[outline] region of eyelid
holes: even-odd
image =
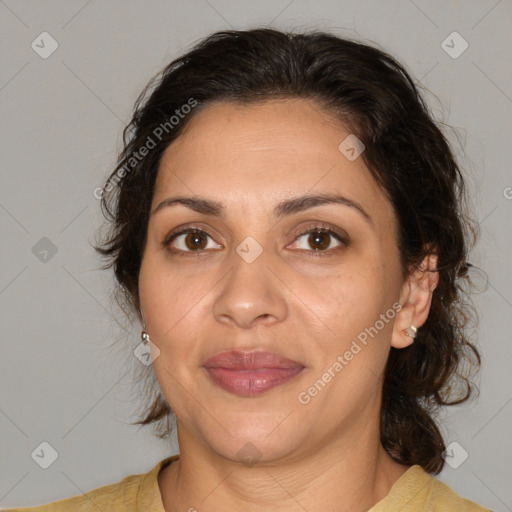
[[[339,228],[317,221],[303,228],[299,233],[295,235],[294,239],[291,245],[297,242],[302,236],[313,233],[324,233],[336,239],[341,244],[336,247],[324,250],[318,250],[296,249],[297,250],[308,257],[327,257],[337,255],[339,251],[345,249],[350,243],[350,239],[347,233]]]
[[[214,238],[207,229],[198,226],[194,224],[181,226],[173,230],[166,236],[162,242],[162,246],[166,248],[172,252],[183,254],[191,254],[189,255],[199,254],[202,252],[209,252],[213,250],[211,249],[206,250],[206,249],[194,251],[186,251],[170,247],[171,242],[172,242],[178,237],[182,235],[194,233],[198,233],[203,234],[210,238],[211,240],[215,241]],[[219,245],[223,245],[216,242],[215,243]]]
[[[339,228],[320,222],[314,222],[301,230],[295,237],[294,241],[298,238],[306,234],[313,232],[322,232],[332,234],[336,237],[341,241],[345,243],[349,243],[349,238],[347,233]]]
[[[164,246],[168,245],[174,238],[182,234],[196,232],[203,233],[213,239],[212,233],[211,235],[210,230],[214,230],[210,226],[206,227],[203,225],[196,223],[192,223],[190,224],[185,224],[177,227],[170,231],[163,239],[162,244]]]
[[[346,232],[340,228],[336,228],[321,221],[314,221],[310,224],[302,229],[294,236],[293,241],[287,247],[293,244],[301,237],[307,234],[318,232],[327,233],[334,237],[343,245],[348,245],[350,240]],[[207,229],[200,227],[196,224],[190,224],[181,226],[171,231],[163,240],[162,245],[165,248],[179,236],[184,234],[197,233],[204,234],[213,240],[214,238]],[[312,253],[315,255],[330,254],[335,251],[337,248],[320,251],[299,249],[300,252]],[[202,252],[209,252],[213,249],[206,249],[195,251],[186,251],[172,248],[171,251],[183,254],[199,254]]]

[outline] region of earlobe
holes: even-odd
[[[404,283],[401,294],[400,301],[402,308],[396,317],[392,334],[391,345],[395,348],[405,348],[413,343],[419,328],[426,322],[429,313],[434,291],[438,283],[439,277],[437,269],[437,255],[431,253],[424,260],[420,268],[413,271]]]
[[[397,348],[404,348],[412,344],[416,335],[418,328],[413,322],[414,314],[414,308],[412,304],[405,304],[401,309],[395,318],[395,322],[393,328],[391,342],[392,347]],[[414,333],[414,336],[410,335]]]
[[[405,334],[410,337],[414,339],[417,335],[417,327],[413,325],[412,325],[405,329]]]

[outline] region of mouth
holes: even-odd
[[[218,354],[209,359],[204,366],[213,383],[225,390],[240,396],[255,396],[288,382],[304,370],[304,366],[299,363],[270,352],[256,351],[249,352],[239,351],[231,351]]]

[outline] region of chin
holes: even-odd
[[[269,413],[262,418],[260,413],[249,414],[244,412],[231,417],[227,413],[220,421],[226,430],[222,428],[217,428],[213,431],[202,432],[210,447],[220,455],[232,461],[238,461],[248,466],[258,463],[271,463],[286,458],[292,454],[296,455],[297,447],[305,445],[304,429],[290,423],[286,425],[288,421],[297,421],[293,414],[283,421],[283,414]],[[214,432],[217,436],[213,438],[210,434]]]

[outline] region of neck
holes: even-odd
[[[269,462],[249,467],[221,456],[202,443],[178,421],[178,437],[180,448],[180,458],[164,469],[159,476],[159,484],[165,511],[170,512],[187,510],[205,512],[223,511],[232,512],[243,510],[249,512],[263,512],[287,510],[301,512],[305,510],[332,510],[338,512],[366,512],[373,506],[387,496],[392,486],[409,467],[395,462],[381,446],[377,428],[368,427],[362,436],[360,430],[352,436],[344,435],[342,439],[331,440],[312,452],[301,454],[300,458]]]

